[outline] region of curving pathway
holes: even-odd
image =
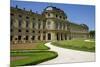
[[[68,49],[62,48],[52,45],[51,45],[50,41],[49,43],[44,44],[49,47],[50,47],[50,51],[54,51],[58,53],[58,57],[54,59],[41,63],[39,64],[53,64],[62,63],[66,63],[79,62],[88,62],[95,61],[95,53],[89,52],[80,51]]]

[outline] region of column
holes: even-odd
[[[41,33],[40,40],[43,41],[43,33]]]
[[[46,41],[48,41],[48,33],[46,33]]]

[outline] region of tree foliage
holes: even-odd
[[[90,37],[91,38],[95,38],[95,30],[91,30],[89,33]]]

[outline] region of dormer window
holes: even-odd
[[[59,15],[56,15],[56,19],[58,16]]]
[[[50,13],[48,13],[48,16],[50,16]]]
[[[63,16],[59,16],[60,20],[62,17]]]
[[[40,21],[40,19],[37,20]]]
[[[29,19],[28,15],[27,17],[26,15],[26,19]]]
[[[23,15],[19,15],[20,19],[22,16]]]

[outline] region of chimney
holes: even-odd
[[[23,8],[24,10],[26,9],[24,8]]]

